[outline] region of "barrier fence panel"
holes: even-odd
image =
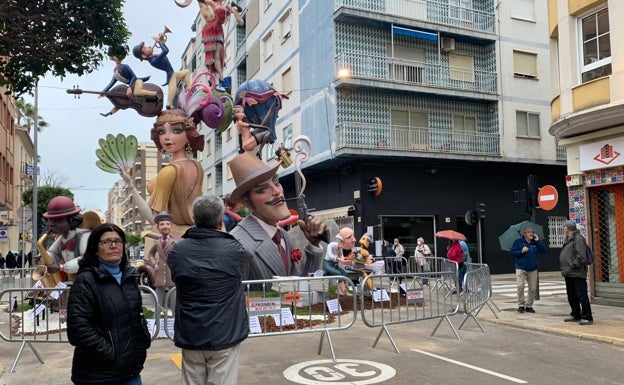
[[[489,266],[485,264],[467,264],[467,272],[465,276],[463,286],[464,292],[461,296],[464,309],[464,317],[458,328],[460,331],[462,327],[469,318],[473,319],[483,332],[484,329],[476,317],[481,310],[488,302],[491,296],[491,280]]]
[[[381,328],[373,345],[375,348],[383,332],[387,335],[396,352],[400,352],[388,329],[388,325],[435,319],[439,319],[431,335],[435,334],[442,322],[446,320],[457,339],[461,339],[448,317],[457,313],[460,305],[460,300],[458,292],[453,293],[453,288],[457,286],[457,272],[452,269],[452,265],[448,264],[449,270],[423,273],[389,274],[367,276],[360,285],[361,317],[366,326],[373,328],[377,326]],[[366,289],[372,285],[372,292]],[[394,289],[397,281],[399,286]]]
[[[35,268],[13,268],[11,269],[0,269],[0,290],[3,290],[13,288],[25,288],[32,287],[36,281],[32,279],[32,274]]]
[[[44,287],[40,280],[31,287],[25,288],[11,288],[0,291],[0,338],[7,342],[21,343],[9,372],[13,374],[26,345],[31,349],[41,364],[45,363],[35,345],[39,343],[69,343],[66,332],[67,302],[70,288],[66,282],[60,282],[54,287]],[[140,286],[141,291],[153,296],[152,302],[156,304],[156,294],[150,287]]]
[[[354,324],[357,316],[357,302],[355,286],[351,280],[345,277],[325,276],[323,277],[276,277],[272,279],[263,280],[243,281],[246,293],[245,300],[249,318],[250,328],[249,337],[258,337],[284,335],[299,333],[321,333],[318,350],[321,355],[324,338],[326,337],[334,362],[336,358],[330,331],[346,330]],[[168,338],[173,339],[173,321],[165,312],[165,326]],[[337,284],[338,280],[344,281],[348,291],[355,294],[340,295],[337,290]],[[167,295],[165,301],[169,304],[169,297],[175,295],[175,287]]]

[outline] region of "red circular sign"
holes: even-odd
[[[545,185],[539,189],[537,198],[538,202],[540,208],[544,210],[550,210],[554,209],[558,202],[558,193],[556,189],[551,185]]]

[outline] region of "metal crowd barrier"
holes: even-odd
[[[70,288],[63,281],[55,287],[44,287],[38,280],[31,288],[11,288],[0,291],[0,338],[7,342],[21,343],[9,372],[13,374],[26,345],[31,349],[41,364],[45,363],[36,346],[37,343],[68,343],[66,331],[67,301]],[[153,304],[157,303],[155,293],[150,287],[140,286],[141,291],[153,297]],[[158,309],[154,309],[156,315]]]
[[[465,292],[461,295],[464,311],[464,317],[458,328],[460,330],[468,319],[473,319],[482,331],[485,331],[481,324],[476,317],[491,298],[491,278],[488,264],[467,264],[467,272],[464,278],[463,287]]]
[[[435,334],[442,322],[446,320],[457,339],[461,338],[449,318],[458,312],[461,302],[459,294],[454,289],[457,285],[457,273],[450,262],[445,271],[418,273],[371,275],[363,280],[360,290],[360,300],[362,304],[360,312],[363,321],[369,328],[381,327],[372,347],[375,348],[383,332],[387,335],[395,351],[399,354],[399,350],[390,333],[388,325],[436,319],[440,319],[432,331],[431,336]],[[366,306],[365,301],[369,301],[370,306]],[[373,290],[367,290],[372,284]],[[364,308],[370,307],[371,311]]]
[[[35,268],[33,266],[28,268],[10,268],[0,269],[0,290],[3,290],[13,288],[25,288],[30,287],[36,282],[32,278],[32,274]]]
[[[317,354],[321,355],[324,338],[327,338],[333,361],[337,361],[331,337],[330,332],[349,329],[355,322],[357,315],[357,304],[356,289],[350,278],[333,276],[321,277],[277,277],[273,279],[242,281],[246,289],[245,299],[250,323],[250,332],[249,337],[260,337],[301,333],[321,333]],[[173,321],[165,311],[164,316],[164,325],[166,336],[173,340]],[[336,288],[338,280],[344,281],[346,286],[353,294],[339,295]],[[354,308],[342,309],[341,300],[348,297],[352,300],[348,302]],[[170,297],[176,294],[176,289],[172,288],[165,297],[165,303],[170,304]]]

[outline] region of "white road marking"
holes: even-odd
[[[523,384],[527,383],[527,381],[499,373],[486,369],[458,361],[441,356],[427,352],[417,349],[410,349],[413,351],[435,358],[445,361],[477,371],[484,373],[504,379],[510,381]]]

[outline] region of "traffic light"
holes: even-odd
[[[537,197],[539,190],[539,175],[534,174],[530,174],[527,178],[527,203],[528,209],[532,209],[538,206],[538,202]]]
[[[527,192],[525,188],[522,189],[513,191],[514,197],[514,201],[522,211],[531,212],[530,208],[528,206],[527,196]]]
[[[484,219],[486,217],[485,212],[486,214],[486,205],[485,203],[477,202],[475,203],[475,207],[476,215],[478,220]]]

